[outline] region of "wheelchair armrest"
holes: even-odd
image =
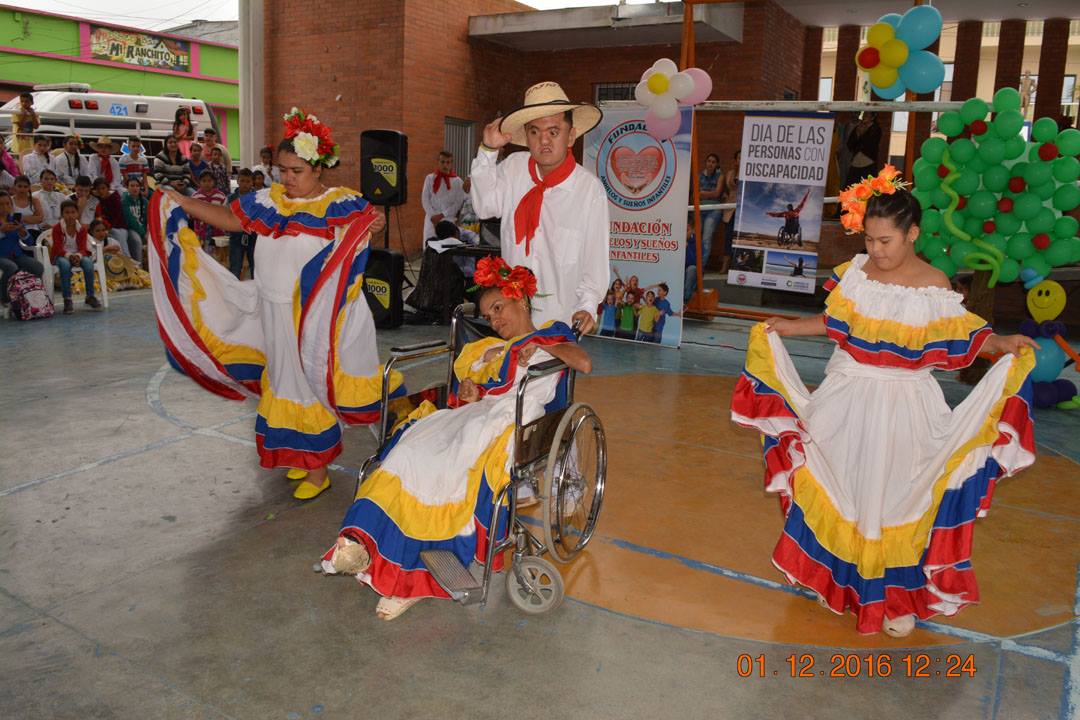
[[[528,367],[527,372],[528,378],[533,379],[550,375],[568,369],[568,366],[562,361],[557,359],[553,359],[542,363]]]
[[[430,341],[410,345],[391,348],[390,353],[391,357],[398,359],[411,359],[415,357],[419,357],[438,354],[449,349],[449,345],[444,341]]]

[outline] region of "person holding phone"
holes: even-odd
[[[0,303],[7,305],[9,301],[7,290],[10,277],[19,271],[25,271],[42,278],[44,266],[23,249],[22,244],[29,244],[30,240],[29,234],[22,222],[21,213],[14,213],[11,195],[6,191],[0,189]]]

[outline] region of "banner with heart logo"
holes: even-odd
[[[605,108],[602,122],[586,135],[583,165],[596,173],[607,193],[609,203],[611,282],[607,295],[599,307],[600,336],[679,347],[681,340],[688,198],[690,182],[690,138],[693,108],[685,107],[676,112],[677,129],[669,139],[659,140],[648,131],[645,108]]]

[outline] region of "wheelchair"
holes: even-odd
[[[790,229],[786,223],[777,231],[777,242],[779,246],[784,247],[795,246],[796,244],[801,247],[803,245],[801,229],[801,224],[797,223]]]
[[[493,563],[501,553],[512,549],[511,567],[504,573],[508,597],[513,605],[527,614],[542,614],[558,608],[564,597],[564,585],[559,571],[545,555],[560,563],[569,563],[587,546],[595,531],[605,491],[607,462],[606,440],[602,424],[590,405],[573,401],[575,372],[557,359],[529,367],[517,388],[509,482],[496,494],[482,578],[478,579],[449,550],[427,550],[420,553],[424,565],[449,596],[463,605],[486,604],[493,579]],[[381,408],[393,408],[389,396],[391,372],[434,362],[444,355],[448,366],[445,381],[393,402],[412,408],[425,399],[444,409],[457,384],[453,371],[454,361],[465,343],[497,335],[484,320],[466,317],[461,305],[452,314],[450,342],[437,341],[392,348],[382,375]],[[525,393],[530,383],[556,374],[560,375],[556,395],[541,417],[527,423],[522,422]],[[358,475],[357,489],[377,467],[398,419],[392,409],[381,413],[378,429],[378,451],[365,461]],[[518,491],[527,487],[540,501],[539,517],[518,514]],[[505,504],[507,512],[498,511]]]

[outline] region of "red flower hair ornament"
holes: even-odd
[[[284,117],[284,139],[291,140],[296,155],[313,166],[321,165],[328,168],[335,166],[339,159],[339,145],[335,144],[331,136],[331,128],[303,110],[294,107]]]
[[[475,286],[470,289],[485,288],[498,288],[505,297],[512,299],[533,298],[537,292],[537,281],[531,270],[523,266],[510,267],[500,256],[490,256],[480,259],[477,263],[474,275]]]

